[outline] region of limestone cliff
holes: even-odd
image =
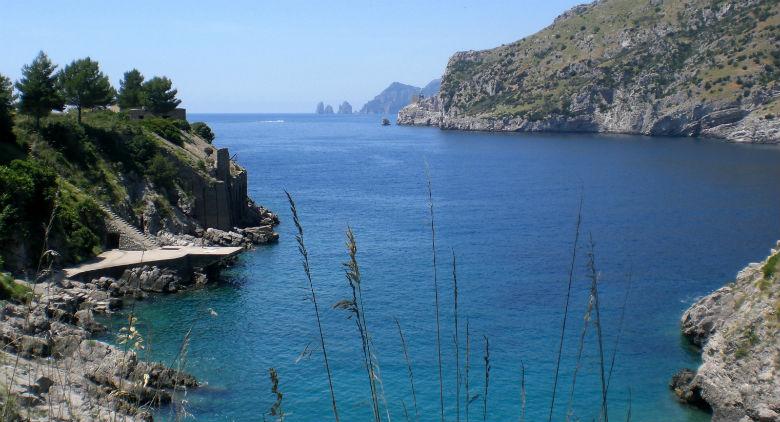
[[[713,422],[737,421],[744,422],[759,421],[763,422],[780,421],[780,279],[778,263],[780,255],[776,249],[766,261],[749,265],[737,275],[736,281],[699,300],[685,312],[682,318],[682,332],[694,344],[702,348],[702,364],[697,371],[684,370],[673,378],[672,387],[684,401],[713,409]]]
[[[440,95],[405,107],[398,115],[398,124],[439,126],[444,129],[503,131],[559,131],[632,133],[636,134],[715,137],[741,142],[780,143],[780,50],[776,47],[780,36],[780,3],[773,0],[719,1],[697,0],[602,0],[570,9],[542,31],[516,42],[489,50],[460,52],[451,57],[442,78]]]

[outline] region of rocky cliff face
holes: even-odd
[[[354,112],[350,103],[346,101],[343,102],[343,103],[339,105],[338,110],[338,114],[351,114]]]
[[[398,115],[398,124],[438,126],[447,129],[506,131],[562,131],[634,133],[638,134],[717,137],[739,142],[780,143],[780,84],[780,52],[777,48],[780,32],[780,3],[773,0],[750,0],[737,2],[694,0],[604,0],[573,8],[559,17],[547,28],[525,39],[490,50],[459,52],[450,59],[442,79],[440,95],[406,107]]]
[[[702,364],[697,371],[684,370],[674,378],[671,386],[683,401],[713,409],[713,422],[737,421],[744,422],[759,421],[763,422],[780,421],[780,279],[778,265],[779,254],[776,249],[764,263],[750,264],[737,275],[736,281],[701,299],[685,312],[682,319],[682,333],[694,344],[702,348]]]

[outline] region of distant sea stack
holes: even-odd
[[[715,137],[737,142],[780,143],[780,51],[776,48],[780,33],[780,3],[775,0],[759,0],[725,3],[697,0],[640,1],[634,0],[612,0],[577,6],[561,15],[547,28],[519,41],[488,50],[460,52],[451,57],[442,78],[440,94],[412,104],[399,113],[398,124],[437,126],[446,129],[501,131],[538,131],[605,132],[657,135]]]
[[[319,102],[316,107],[315,113],[318,114],[333,114],[334,112],[333,107],[330,105],[325,106],[323,102]]]
[[[338,114],[351,114],[354,112],[350,103],[346,101],[343,102],[343,103],[339,105],[338,110]]]

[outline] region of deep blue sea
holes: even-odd
[[[414,407],[399,337],[393,319],[397,317],[404,329],[412,362],[420,420],[439,420],[439,397],[432,260],[426,185],[426,162],[430,172],[436,220],[446,420],[456,421],[456,371],[453,334],[452,254],[456,254],[459,285],[461,366],[465,357],[465,319],[470,324],[470,420],[482,420],[485,387],[484,336],[491,342],[487,421],[518,421],[521,414],[521,367],[525,366],[526,421],[547,420],[578,204],[583,195],[582,228],[554,420],[564,420],[571,396],[575,418],[588,421],[599,417],[601,381],[597,338],[588,330],[576,387],[571,395],[572,378],[588,293],[587,256],[592,237],[599,280],[604,353],[608,366],[622,327],[609,388],[609,416],[624,421],[630,403],[633,421],[707,421],[708,415],[676,403],[667,383],[677,368],[697,366],[699,358],[679,334],[679,316],[695,299],[728,283],[745,264],[763,259],[780,235],[780,148],[691,139],[579,134],[491,134],[381,125],[377,116],[342,116],[239,114],[190,115],[190,121],[205,120],[217,134],[216,144],[229,150],[248,171],[251,197],[280,214],[280,242],[245,253],[234,267],[224,273],[225,282],[203,290],[152,298],[137,305],[142,329],[148,343],[147,358],[171,363],[188,329],[193,326],[186,368],[208,385],[188,393],[187,410],[199,421],[261,421],[273,402],[267,369],[278,370],[286,421],[333,421],[316,326],[284,189],[295,197],[304,229],[342,421],[371,421],[369,390],[355,322],[331,305],[351,294],[341,265],[346,260],[345,229],[351,225],[358,241],[367,322],[381,368],[382,386],[392,420],[405,421],[404,405],[414,421]],[[629,282],[631,288],[621,328],[621,312]],[[465,420],[465,391],[459,418]]]

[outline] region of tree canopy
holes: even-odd
[[[18,106],[20,111],[35,118],[36,129],[40,126],[40,118],[49,115],[52,110],[63,110],[64,102],[57,87],[55,71],[57,66],[52,63],[45,53],[41,51],[36,57],[31,64],[23,66],[22,77],[15,85],[20,94]]]
[[[157,114],[165,114],[175,109],[182,101],[176,98],[177,90],[172,88],[172,81],[166,77],[154,77],[143,84],[143,105],[151,112]]]
[[[118,104],[121,109],[140,108],[143,104],[144,97],[143,90],[144,77],[138,69],[133,69],[125,73],[120,83],[120,87],[117,99]]]
[[[12,128],[13,126],[13,118],[12,114],[14,105],[15,97],[11,80],[0,73],[0,142],[10,142],[14,140]]]
[[[105,107],[114,103],[116,92],[110,83],[108,77],[100,71],[98,63],[88,58],[79,59],[66,66],[58,75],[63,98],[66,104],[76,107],[78,111],[78,122],[81,123],[82,108]]]
[[[210,127],[204,122],[196,122],[191,125],[191,129],[193,133],[207,141],[207,142],[212,143],[215,138],[214,134]]]

